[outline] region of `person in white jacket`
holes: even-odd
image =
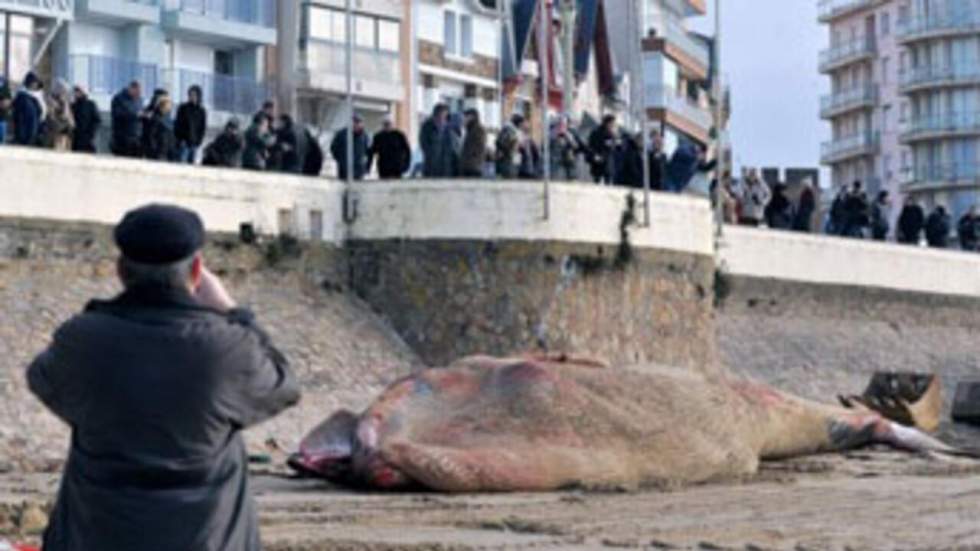
[[[770,188],[759,176],[756,169],[749,169],[744,176],[741,188],[741,214],[739,222],[741,225],[758,227],[764,216],[765,210],[771,199],[772,195]]]

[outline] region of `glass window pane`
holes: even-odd
[[[457,45],[456,16],[454,12],[446,11],[444,15],[444,46],[446,54],[454,55],[458,54]]]
[[[309,36],[312,38],[327,40],[331,39],[332,35],[331,20],[331,13],[327,10],[311,6],[309,9]]]
[[[379,49],[390,52],[398,52],[400,48],[400,26],[398,22],[382,19],[379,20],[378,37],[378,41]]]
[[[375,24],[375,19],[367,16],[355,15],[355,42],[357,46],[373,49],[376,49]]]
[[[471,57],[473,54],[473,37],[472,18],[468,15],[464,15],[460,17],[461,37],[461,49],[460,54],[465,57]]]
[[[332,17],[332,34],[331,39],[337,42],[346,42],[346,15],[342,12],[335,10],[329,10]]]

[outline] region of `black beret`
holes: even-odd
[[[205,240],[205,231],[202,219],[194,212],[177,206],[157,204],[150,204],[127,213],[116,227],[114,233],[115,241],[124,257],[135,262],[153,265],[171,264],[188,258],[203,247]]]

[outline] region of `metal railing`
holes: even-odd
[[[214,110],[241,115],[249,115],[258,111],[264,101],[270,99],[272,92],[271,86],[267,83],[247,78],[203,72],[185,69],[169,69],[162,71],[163,76],[162,81],[176,102],[182,101],[190,87],[196,85],[202,89],[202,103],[207,107]]]
[[[971,113],[948,113],[916,117],[909,122],[906,131],[902,134],[902,139],[912,139],[925,135],[943,133],[980,133],[980,111]]]
[[[363,80],[393,84],[399,84],[402,80],[399,53],[356,47],[353,50],[353,65],[359,80]],[[315,39],[307,39],[305,45],[306,69],[312,73],[326,73],[334,75],[344,75],[346,70],[346,47],[344,43]]]
[[[975,162],[953,162],[947,163],[928,164],[923,166],[915,166],[912,172],[914,179],[912,183],[945,182],[951,182],[980,179],[980,166]]]
[[[877,100],[878,92],[877,86],[870,84],[865,84],[855,88],[833,94],[823,96],[821,99],[821,114],[827,117],[827,114],[865,105],[869,103],[873,103]]]
[[[70,80],[73,84],[80,84],[92,93],[114,94],[133,81],[139,81],[145,93],[158,87],[158,69],[157,65],[110,57],[94,55],[76,54],[69,57],[68,75]]]
[[[973,65],[963,65],[961,66],[920,66],[907,71],[900,77],[900,87],[905,88],[933,85],[947,85],[980,82],[980,67]]]
[[[873,37],[861,37],[845,43],[832,45],[831,47],[820,52],[819,57],[819,65],[821,70],[826,70],[830,67],[844,63],[852,59],[858,59],[865,56],[874,54],[876,50],[876,45]]]
[[[835,159],[864,154],[872,151],[879,143],[879,134],[876,132],[864,132],[835,139],[828,142],[824,142],[821,147],[821,157],[824,162],[833,162]]]
[[[212,17],[234,22],[249,24],[272,28],[276,26],[276,11],[275,0],[180,0],[179,9],[184,12],[196,14],[208,17]]]
[[[659,85],[648,85],[645,89],[646,106],[653,108],[662,108],[675,113],[704,129],[710,129],[713,125],[713,118],[708,109],[699,105],[685,95],[680,95],[674,87]]]
[[[919,37],[947,33],[968,33],[980,31],[980,17],[974,12],[965,12],[961,14],[951,14],[939,16],[921,17],[910,19],[901,23],[898,30],[899,39],[907,40]]]

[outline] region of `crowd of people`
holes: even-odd
[[[205,145],[209,115],[203,103],[203,90],[197,85],[189,87],[185,101],[174,107],[175,102],[167,89],[154,89],[148,102],[143,103],[144,92],[139,81],[133,81],[112,97],[109,113],[109,150],[113,155],[130,158],[144,158],[158,161],[263,170],[319,175],[325,158],[318,142],[307,129],[295,124],[289,115],[276,113],[274,102],[267,101],[252,118],[250,125],[243,134],[238,119],[230,119],[215,139]],[[12,127],[10,142],[16,145],[95,154],[98,134],[104,123],[99,108],[81,85],[70,86],[63,80],[56,80],[47,92],[43,80],[32,72],[27,74],[20,89],[13,93],[7,84],[0,84],[0,144],[7,141],[8,120]]]

